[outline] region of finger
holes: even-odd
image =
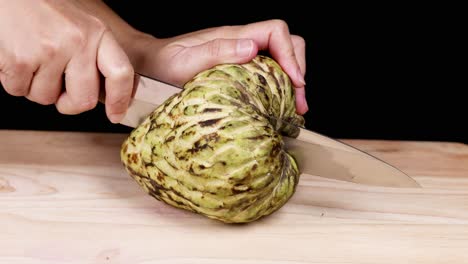
[[[65,65],[58,63],[54,63],[52,64],[42,65],[35,74],[33,79],[31,83],[31,87],[29,93],[26,97],[30,100],[43,105],[48,105],[56,103],[62,89],[63,81],[63,74]]]
[[[256,42],[260,50],[268,50],[272,56],[281,66],[291,79],[292,82],[295,87],[302,87],[305,85],[305,81],[299,65],[291,38],[288,26],[283,20],[270,20],[257,23],[250,24],[246,27],[237,29],[241,31],[239,37],[250,38]]]
[[[296,110],[297,114],[302,115],[306,113],[309,110],[305,95],[305,91],[304,87],[300,87],[302,88],[295,88],[296,104]]]
[[[127,109],[132,95],[134,78],[134,71],[129,59],[118,43],[110,32],[106,32],[103,36],[99,45],[97,55],[97,64],[100,71],[105,78],[105,92],[106,90],[105,102],[106,112],[108,117],[111,122],[116,123],[120,122],[125,115]]]
[[[256,44],[251,39],[224,39],[218,38],[195,46],[184,48],[177,56],[177,60],[184,63],[174,63],[176,68],[168,69],[172,72],[182,72],[187,76],[193,76],[199,72],[222,63],[246,63],[255,57],[258,51]],[[175,80],[176,84],[180,82],[179,80]]]
[[[291,37],[296,57],[302,74],[305,75],[306,71],[305,50],[305,42],[303,38],[299,36],[293,35]],[[308,106],[305,93],[305,87],[297,87],[299,88],[295,88],[296,102],[296,112],[301,115],[305,114],[308,110]]]
[[[29,92],[31,82],[34,73],[34,69],[29,64],[16,61],[11,65],[2,69],[0,73],[0,81],[6,92],[11,95],[16,96],[26,96]]]
[[[292,35],[291,38],[295,54],[295,58],[296,58],[300,69],[303,76],[306,74],[306,59],[305,55],[306,49],[306,45],[305,40],[301,37],[296,35]]]
[[[81,113],[92,109],[97,105],[99,89],[99,74],[96,65],[96,48],[97,44],[90,42],[90,44],[84,47],[82,51],[78,51],[70,60],[66,66],[65,71],[65,89],[67,90],[60,95],[56,103],[56,107],[60,113],[72,115]]]
[[[268,50],[274,59],[276,60],[291,79],[295,87],[303,87],[305,83],[304,77],[301,71],[298,61],[303,59],[297,59],[288,26],[283,20],[270,20],[248,24],[243,26],[232,26],[206,29],[184,35],[185,36],[197,36],[197,39],[204,42],[214,38],[223,38],[226,36],[230,36],[231,38],[246,39],[250,39],[254,41],[258,50]]]

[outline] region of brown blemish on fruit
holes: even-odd
[[[253,137],[248,137],[245,139],[254,140],[262,140],[266,137],[268,136],[264,135],[258,135]]]
[[[214,112],[220,112],[223,110],[219,108],[205,108],[203,111],[203,113]]]
[[[202,127],[210,126],[218,123],[222,118],[218,118],[216,119],[211,119],[203,121],[198,122],[198,124]]]
[[[258,79],[262,85],[267,85],[267,82],[265,78],[261,75],[257,73],[256,74],[256,75]]]
[[[158,173],[157,178],[158,180],[162,182],[164,179],[164,175],[163,177],[162,173]]]
[[[130,156],[130,161],[136,164],[137,163],[139,159],[138,158],[138,154],[136,153],[132,153]]]
[[[183,137],[188,136],[194,135],[196,132],[197,131],[191,130],[185,130],[182,134]]]

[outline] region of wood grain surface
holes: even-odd
[[[415,178],[422,188],[418,189],[403,189],[363,186],[306,175],[302,175],[296,192],[291,200],[277,212],[256,222],[245,225],[228,225],[166,205],[145,194],[142,190],[125,172],[119,158],[119,147],[126,135],[116,134],[22,131],[5,131],[0,131],[0,263],[16,264],[33,263],[113,263],[146,264],[152,263],[263,264],[290,263],[468,263],[468,146],[459,143],[350,140],[346,142],[393,164]]]

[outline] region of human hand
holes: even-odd
[[[299,115],[307,112],[308,108],[305,96],[305,85],[304,76],[306,71],[305,50],[305,42],[303,38],[289,33],[288,25],[284,21],[278,20],[269,20],[240,26],[226,26],[206,29],[166,39],[158,39],[148,36],[138,48],[144,52],[137,68],[139,72],[176,85],[182,85],[199,72],[221,63],[246,63],[255,57],[259,50],[267,50],[289,76],[296,90],[296,108]]]
[[[126,54],[120,47],[111,32],[102,21],[93,16],[86,8],[77,1],[72,0],[62,1],[56,1],[0,0],[0,80],[5,90],[13,96],[24,96],[30,100],[45,105],[55,104],[59,112],[65,114],[77,114],[94,108],[97,103],[101,84],[100,75],[104,76],[105,98],[106,112],[110,120],[115,123],[119,121],[125,113],[132,93],[134,73],[133,68]]]

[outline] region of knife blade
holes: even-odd
[[[292,154],[297,161],[300,172],[316,176],[360,184],[388,187],[400,187],[419,188],[420,186],[415,180],[397,168],[384,161],[354,147],[321,134],[306,129],[306,128],[293,125],[273,117],[269,117],[279,124],[289,126],[297,132],[295,137],[283,137],[287,151]],[[134,92],[134,94],[124,119],[119,123],[131,127],[136,127],[158,106],[163,103],[172,96],[182,91],[184,89],[172,85],[140,74],[136,74]]]
[[[372,155],[340,141],[292,124],[274,117],[268,117],[279,126],[285,127],[290,131],[294,131],[295,137],[283,137],[287,151],[296,159],[300,172],[317,176],[361,184],[388,187],[397,187],[420,188],[421,186],[411,177],[394,166]]]

